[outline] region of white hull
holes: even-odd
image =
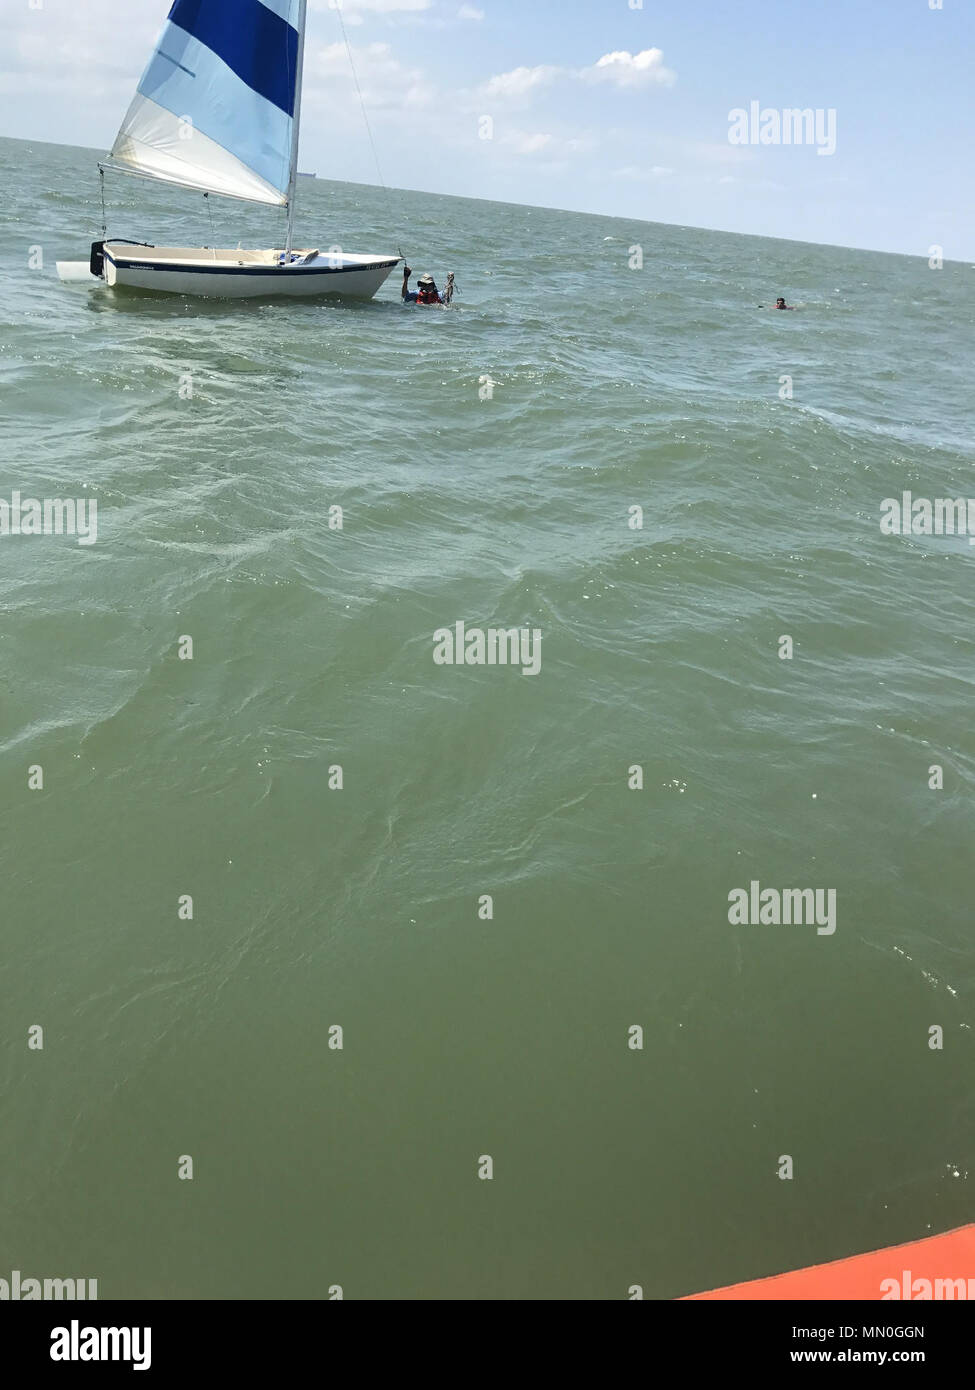
[[[175,248],[143,247],[107,241],[104,248],[103,279],[108,286],[209,298],[307,297],[336,296],[371,299],[398,263],[398,258],[337,254],[323,255],[316,251],[295,252],[293,261],[283,265],[281,251],[212,250],[205,248]]]

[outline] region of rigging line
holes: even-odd
[[[105,197],[105,170],[99,166],[101,200],[102,220],[102,233],[103,239],[107,237],[107,223]]]
[[[216,241],[213,218],[212,207],[210,200],[209,192],[204,192],[203,196],[208,210],[211,236],[211,249],[213,253],[213,261],[217,260],[215,243]]]
[[[394,221],[389,191],[384,179],[377,149],[357,73],[346,29],[340,0],[332,0],[332,4],[338,15],[342,33],[346,48],[355,87],[359,99],[363,117],[379,179],[386,203],[387,215],[392,225]],[[404,259],[401,247],[398,247],[400,258]]]

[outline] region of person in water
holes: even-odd
[[[426,274],[420,276],[417,283],[418,287],[417,291],[410,291],[408,285],[413,271],[406,265],[404,271],[402,289],[403,302],[430,305],[443,303],[432,275]]]
[[[775,307],[778,310],[793,310],[795,306],[789,306],[783,297],[779,297],[776,302]]]

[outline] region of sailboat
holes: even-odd
[[[156,246],[106,238],[92,243],[89,262],[57,262],[62,280],[95,279],[109,285],[195,296],[232,297],[339,295],[371,299],[401,257],[351,254],[334,245],[326,251],[293,247],[298,149],[307,0],[176,0],[107,160],[98,166],[103,185],[106,171],[135,175],[210,194],[288,209],[286,241],[281,249],[254,250]]]

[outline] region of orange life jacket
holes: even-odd
[[[418,294],[417,303],[426,305],[440,303],[440,298],[434,286],[424,286],[419,289]]]

